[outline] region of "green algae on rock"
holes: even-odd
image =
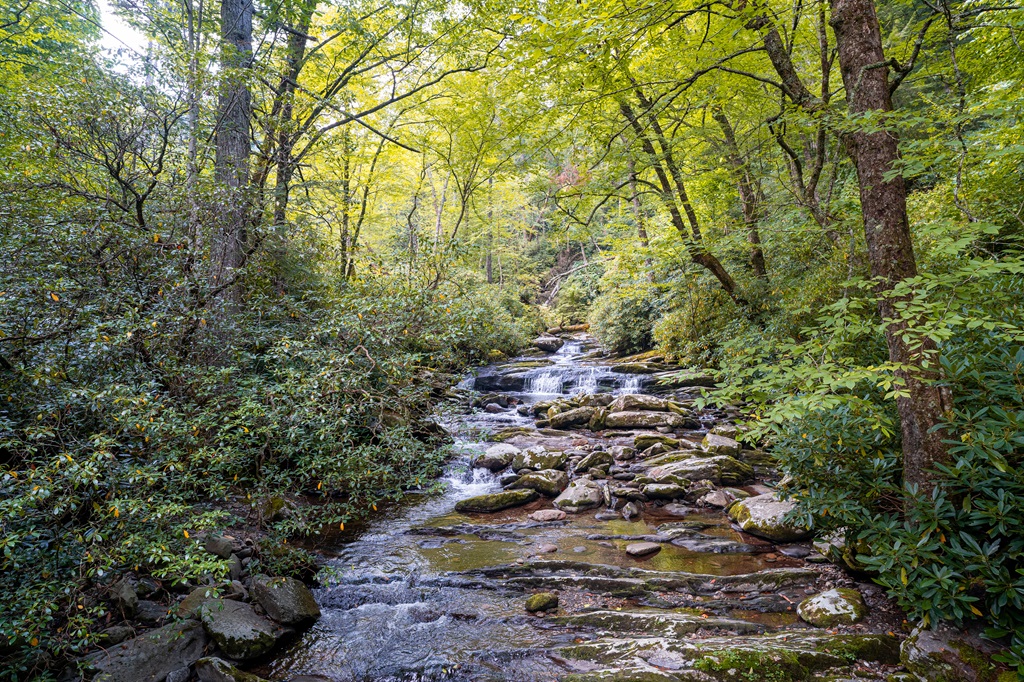
[[[490,513],[526,504],[535,500],[540,496],[533,490],[511,490],[503,492],[482,495],[459,501],[455,506],[456,511],[465,512]]]
[[[797,607],[798,615],[805,621],[818,627],[829,628],[839,625],[852,625],[864,619],[868,610],[859,591],[849,588],[834,588],[803,600]]]
[[[531,595],[526,601],[525,607],[527,611],[533,613],[557,609],[559,604],[559,599],[557,594],[549,592],[544,592]]]

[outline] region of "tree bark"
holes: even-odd
[[[719,125],[724,135],[726,146],[726,158],[736,181],[741,202],[741,207],[748,240],[751,246],[750,261],[753,272],[758,278],[767,278],[767,273],[759,231],[760,207],[761,192],[757,182],[752,177],[749,166],[741,152],[735,137],[735,132],[728,118],[721,109],[715,109],[712,113],[713,118]]]
[[[247,193],[249,174],[251,100],[246,71],[252,66],[252,0],[221,0],[221,66],[224,79],[221,88],[218,105],[218,123],[215,136],[215,178],[222,194],[221,213],[212,255],[213,270],[212,275],[215,285],[221,285],[229,278],[237,277],[237,270],[243,262],[247,237],[247,226],[251,213]],[[241,297],[240,287],[237,283],[224,289],[221,296],[237,304]]]
[[[877,280],[876,293],[880,296],[879,313],[886,326],[885,333],[890,360],[903,368],[896,373],[905,383],[906,396],[897,398],[903,441],[904,482],[928,491],[933,487],[933,466],[948,459],[942,431],[934,429],[952,405],[949,392],[935,384],[939,377],[937,347],[928,339],[907,341],[904,337],[910,323],[900,317],[891,293],[899,282],[917,275],[906,205],[906,187],[901,174],[886,180],[885,175],[893,170],[899,160],[898,138],[891,130],[854,131],[843,136],[843,143],[856,168],[871,274]],[[830,22],[836,35],[840,66],[850,113],[856,116],[871,111],[890,112],[892,108],[880,28],[873,0],[831,0],[832,14]]]

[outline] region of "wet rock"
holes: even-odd
[[[139,597],[134,587],[127,578],[122,578],[115,586],[113,590],[113,602],[126,618],[131,618],[136,614],[139,603]]]
[[[566,512],[556,509],[544,509],[531,513],[528,518],[538,522],[547,522],[560,521],[566,519],[567,515]]]
[[[945,625],[941,625],[932,630],[916,627],[901,647],[900,659],[904,667],[923,682],[985,682],[1001,680],[999,667],[990,657],[998,651],[998,647],[973,635]],[[1005,679],[1015,679],[1011,672]]]
[[[201,625],[195,621],[187,620],[162,627],[116,645],[87,658],[86,667],[107,682],[163,682],[170,673],[191,665],[202,656],[207,642],[207,637]]]
[[[514,391],[518,392],[524,390],[526,383],[526,376],[525,372],[512,372],[514,373],[492,374],[479,376],[474,379],[473,388],[478,391]]]
[[[511,484],[510,489],[530,489],[549,497],[556,497],[569,485],[569,477],[565,472],[555,469],[547,469],[524,475]]]
[[[659,510],[663,513],[671,516],[684,517],[694,513],[697,510],[691,506],[675,503],[662,506]]]
[[[587,471],[592,468],[610,467],[614,462],[614,457],[611,453],[604,451],[595,451],[583,458],[576,466],[576,471]]]
[[[232,553],[228,560],[229,570],[229,576],[232,581],[237,581],[241,579],[243,571],[243,567],[242,562],[239,556],[233,553]]]
[[[733,424],[719,424],[710,430],[709,433],[714,435],[736,440],[740,432],[739,428]]]
[[[616,511],[608,509],[597,512],[594,516],[595,520],[602,521],[608,521],[617,520],[620,518],[620,514]]]
[[[634,442],[635,450],[644,451],[656,444],[662,444],[667,446],[671,449],[677,449],[681,442],[677,439],[658,434],[643,434],[635,437]]]
[[[778,546],[777,549],[780,553],[788,557],[802,559],[808,557],[811,553],[811,549],[802,545],[787,545],[783,546]]]
[[[753,469],[748,465],[730,456],[721,455],[708,457],[696,457],[654,468],[646,474],[652,479],[658,482],[685,485],[690,481],[708,480],[715,484],[722,484],[729,485],[738,484],[751,479],[754,475]]]
[[[597,408],[585,406],[564,411],[549,417],[549,428],[566,430],[571,428],[588,424],[595,413]]]
[[[190,679],[191,673],[190,669],[187,667],[183,667],[169,673],[165,679],[165,682],[186,682]]]
[[[704,438],[701,444],[703,449],[710,454],[719,455],[737,456],[741,449],[740,444],[731,438],[709,433]]]
[[[215,657],[207,657],[196,662],[195,671],[200,682],[265,682],[263,678],[241,671],[226,661]]]
[[[627,545],[625,549],[626,553],[632,556],[645,556],[661,551],[661,545],[654,542],[638,542]]]
[[[301,581],[288,577],[279,577],[269,578],[262,576],[253,580],[252,587],[253,595],[269,617],[278,623],[291,626],[307,624],[318,619],[322,613],[312,593]]]
[[[609,412],[650,411],[668,411],[668,400],[654,396],[642,394],[629,394],[616,397],[608,406]]]
[[[224,591],[223,598],[240,601],[248,601],[248,592],[242,582],[238,580],[232,580]]]
[[[514,458],[511,466],[516,471],[527,469],[538,471],[548,469],[564,469],[569,457],[564,452],[548,451],[542,447],[534,447],[520,452]]]
[[[774,493],[747,498],[734,503],[727,510],[728,516],[746,532],[777,542],[790,542],[808,538],[811,534],[811,529],[784,521],[784,517],[796,507],[792,501],[781,501]]]
[[[661,466],[690,459],[704,455],[703,451],[685,450],[669,450],[667,446],[658,444],[647,450],[650,454],[643,459],[643,466],[650,468]]]
[[[223,559],[228,559],[234,551],[232,538],[225,536],[217,536],[211,535],[206,538],[204,542],[204,549],[208,552],[213,554]],[[265,514],[266,519],[270,517]]]
[[[220,597],[220,588],[211,586],[200,586],[193,590],[178,604],[176,613],[179,617],[188,618],[197,617],[199,607],[204,603],[212,599],[216,599]]]
[[[634,374],[654,374],[664,369],[664,366],[641,363],[634,363],[620,363],[612,366],[610,370],[617,373]]]
[[[672,500],[681,498],[685,496],[687,489],[679,485],[668,483],[654,483],[643,486],[639,491],[649,499],[656,500]]]
[[[134,629],[126,625],[115,625],[105,629],[100,633],[102,642],[107,646],[117,644],[126,640],[134,635]]]
[[[634,501],[630,501],[621,509],[621,514],[624,519],[628,521],[639,516],[641,512],[638,504]]]
[[[558,547],[556,545],[548,543],[540,543],[534,548],[537,553],[554,553],[558,551]]]
[[[598,507],[605,501],[601,486],[588,479],[577,479],[553,501],[557,508],[567,512],[579,512]]]
[[[699,424],[696,420],[671,412],[629,411],[631,412],[611,412],[605,418],[605,427],[618,429],[623,428],[631,429],[638,428],[653,428],[661,426],[666,426],[674,428],[696,428]]]
[[[867,614],[867,608],[860,593],[856,589],[846,588],[835,588],[808,598],[802,601],[797,608],[798,615],[805,621],[814,626],[825,628],[830,628],[839,625],[851,625],[861,621]]]
[[[495,403],[490,403],[483,407],[485,412],[492,414],[497,414],[502,413],[506,410],[499,405]]]
[[[557,609],[559,604],[558,594],[548,592],[544,592],[531,595],[526,601],[525,607],[528,612],[534,613]]]
[[[258,657],[268,652],[275,646],[279,632],[278,628],[268,620],[257,615],[249,605],[235,601],[218,599],[208,601],[201,606],[199,610],[204,629],[209,636],[226,655],[235,660],[246,660]]]
[[[554,336],[542,335],[532,342],[533,346],[547,353],[553,353],[559,350],[564,344],[564,340]]]
[[[513,507],[524,505],[537,499],[539,494],[533,490],[511,490],[499,493],[487,494],[462,500],[456,503],[455,510],[461,512],[469,512],[490,513]]]
[[[700,533],[692,533],[683,535],[672,540],[670,544],[695,552],[710,554],[750,554],[756,551],[754,547],[748,544],[735,541],[728,538],[711,536]]]
[[[168,614],[168,608],[157,602],[148,600],[140,600],[138,606],[135,617],[139,621],[150,625],[162,622]]]
[[[608,448],[607,451],[616,461],[628,461],[634,459],[636,454],[636,448],[622,445],[616,445]]]
[[[698,506],[703,506],[721,508],[725,508],[736,499],[724,489],[723,489],[709,492],[699,498],[696,502]]]

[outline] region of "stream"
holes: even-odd
[[[786,629],[798,650],[820,648],[794,612],[793,604],[814,592],[820,577],[801,557],[810,553],[810,544],[778,549],[772,544],[737,531],[721,509],[648,502],[640,516],[627,521],[620,512],[603,507],[569,515],[565,520],[542,522],[527,518],[534,511],[552,508],[551,500],[543,497],[526,505],[488,514],[456,513],[457,501],[502,490],[498,475],[470,465],[472,456],[490,447],[487,434],[511,428],[529,428],[536,420],[528,410],[535,402],[582,393],[638,394],[652,382],[650,375],[614,372],[588,337],[574,338],[546,358],[526,357],[485,369],[459,386],[468,390],[499,391],[518,404],[499,410],[476,409],[445,424],[455,435],[458,454],[446,468],[443,493],[412,504],[397,506],[371,521],[356,538],[332,549],[316,595],[323,617],[287,651],[255,671],[271,680],[311,674],[334,682],[365,681],[641,679],[619,675],[648,673],[643,679],[700,679],[685,648],[695,636],[721,647],[738,637],[752,640]],[[511,441],[519,447],[542,444],[549,449],[585,454],[595,445],[631,444],[638,431],[594,433],[583,430],[557,432],[541,429]],[[560,610],[542,616],[524,610],[526,596],[541,589],[559,592]],[[697,445],[709,425],[726,415],[712,411],[702,415],[700,428],[674,434]],[[644,539],[662,543],[659,552],[645,557],[630,556],[624,547]],[[672,394],[680,402],[692,397],[685,389]],[[768,489],[751,486],[752,495]]]

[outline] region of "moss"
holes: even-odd
[[[536,433],[533,429],[521,427],[516,427],[514,428],[506,429],[490,435],[489,440],[493,442],[504,442],[521,435],[532,435]]]
[[[728,649],[705,655],[694,662],[694,667],[719,679],[749,682],[791,682],[806,678],[811,672],[801,660],[801,655],[795,651],[776,650],[771,652],[757,650]]]
[[[525,607],[527,611],[532,613],[557,609],[559,604],[559,600],[558,595],[550,592],[544,592],[531,595],[526,601]]]
[[[455,510],[461,512],[474,512],[489,513],[529,503],[538,498],[538,492],[531,490],[513,490],[504,492],[479,496],[459,501],[456,505]]]
[[[872,661],[888,664],[898,664],[900,660],[900,644],[896,636],[873,634],[871,635],[837,635],[815,647],[820,651],[840,656],[850,662],[857,660]]]

